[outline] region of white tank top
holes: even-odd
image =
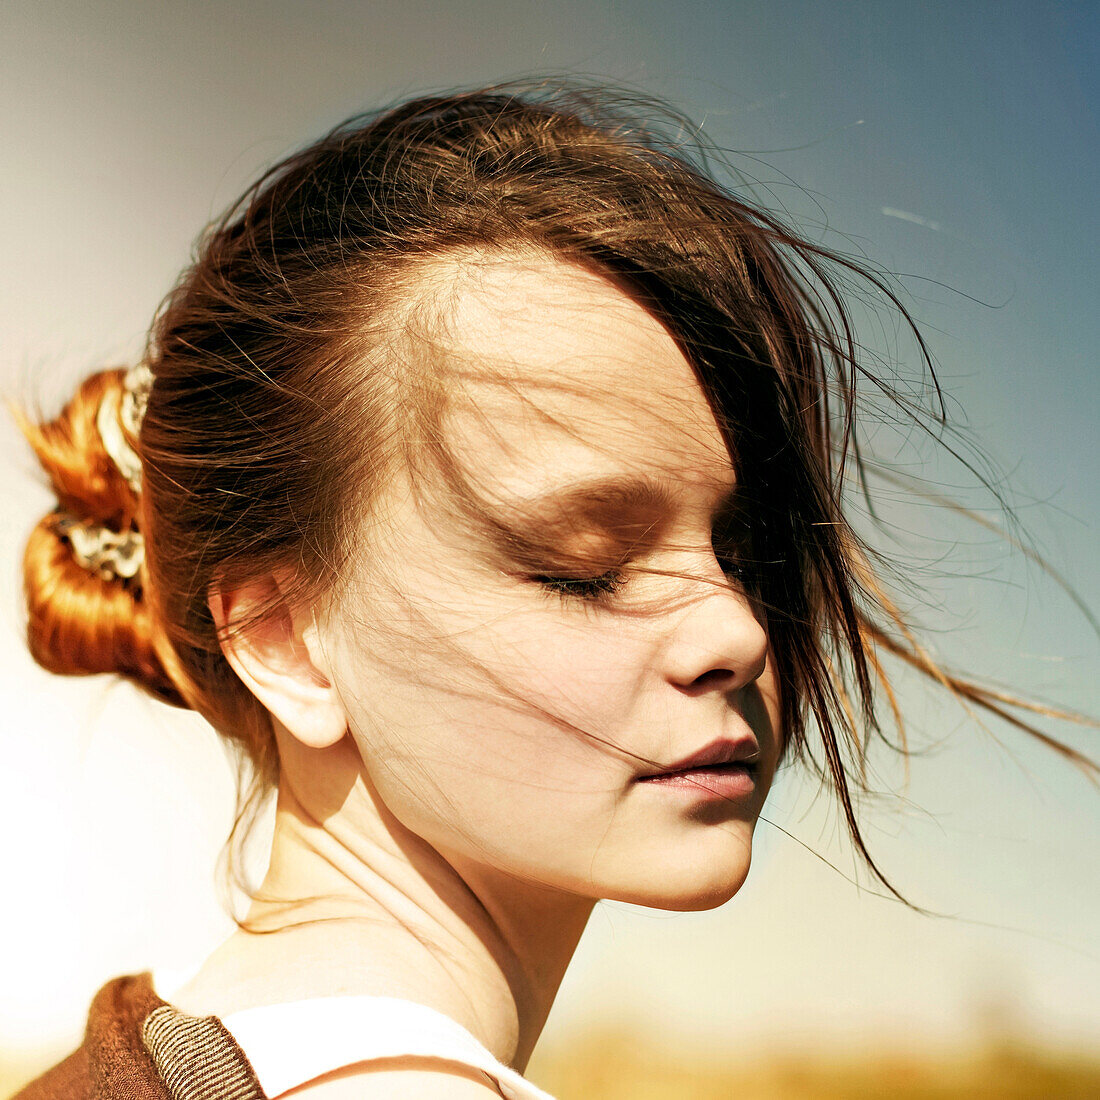
[[[507,1100],[554,1100],[513,1069],[498,1061],[469,1031],[437,1010],[404,999],[370,996],[334,996],[250,1008],[218,1018],[247,1058],[263,1091],[272,1100],[291,1089],[331,1071],[360,1062],[405,1056],[443,1060],[479,1069],[490,1077]],[[159,996],[170,1003],[165,991],[180,987],[161,970],[153,975],[153,987]]]

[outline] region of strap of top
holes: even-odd
[[[220,1022],[244,1053],[266,1095],[273,1098],[298,1085],[339,1068],[365,1061],[408,1056],[458,1063],[482,1070],[495,1082],[507,1100],[554,1100],[514,1070],[501,1063],[459,1023],[426,1006],[395,998],[368,996],[335,996],[251,1008],[222,1017]]]

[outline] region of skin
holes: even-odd
[[[710,549],[713,525],[736,481],[725,444],[689,365],[666,329],[622,290],[594,273],[535,255],[440,264],[428,280],[439,307],[430,369],[443,370],[449,399],[439,422],[448,452],[511,542],[467,521],[439,478],[395,472],[364,522],[362,553],[344,587],[320,608],[288,609],[226,647],[228,659],[275,719],[282,768],[271,866],[249,920],[275,927],[286,917],[272,898],[314,898],[289,919],[327,919],[270,935],[234,934],[173,1002],[186,1011],[223,1014],[252,1005],[348,992],[416,999],[458,1020],[505,1063],[524,1068],[595,901],[608,898],[671,910],[711,909],[735,895],[749,871],[752,835],[779,756],[778,694],[764,628]],[[759,757],[752,793],[730,801],[639,780],[721,738],[756,743]],[[594,483],[658,487],[656,497],[578,507],[576,490]],[[270,595],[279,577],[213,599],[215,616],[223,622]],[[615,592],[582,582],[614,573]],[[333,1097],[347,1071],[326,1082]]]

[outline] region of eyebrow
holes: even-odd
[[[572,482],[531,495],[482,505],[476,517],[498,549],[514,557],[539,559],[551,554],[568,557],[570,552],[562,542],[572,536],[599,534],[618,544],[617,549],[624,555],[655,538],[675,508],[679,493],[672,482],[643,475],[596,477]],[[736,494],[736,486],[715,481],[715,493],[721,496],[714,509],[714,515],[729,506]]]
[[[657,479],[643,476],[624,477],[597,477],[574,482],[527,497],[514,498],[503,505],[502,511],[526,518],[554,519],[559,517],[606,513],[653,512],[673,508],[676,495],[669,485]]]

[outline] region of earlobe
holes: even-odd
[[[242,682],[288,731],[309,748],[326,748],[338,742],[348,730],[346,720],[325,659],[315,618],[309,613],[295,612],[284,599],[275,577],[269,576],[231,591],[210,591],[208,605],[221,635],[223,654]],[[258,609],[270,609],[261,618],[252,621]]]

